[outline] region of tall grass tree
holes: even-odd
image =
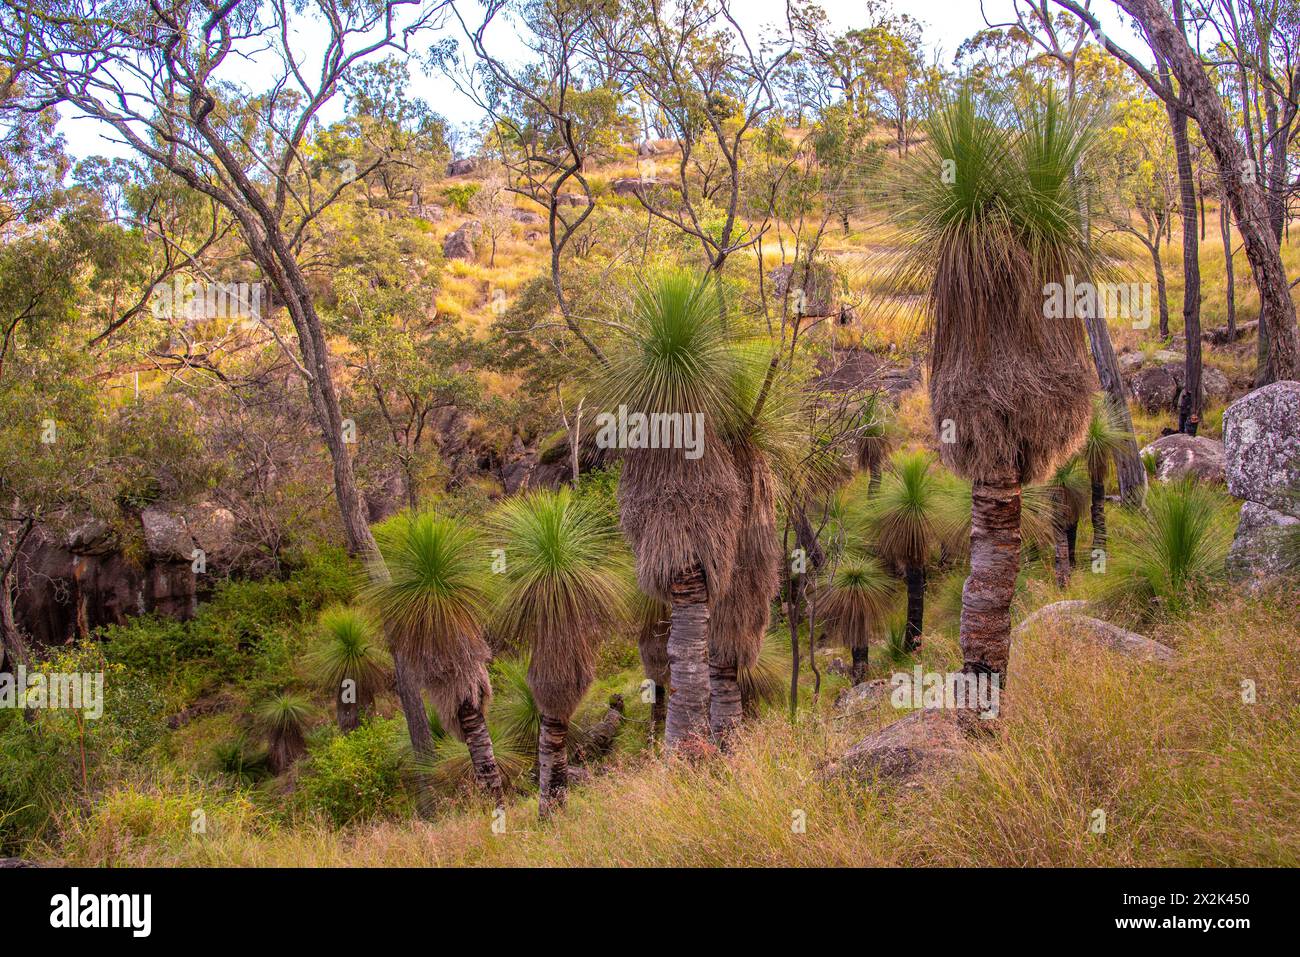
[[[709,623],[714,603],[727,591],[735,568],[739,526],[736,504],[743,494],[731,450],[722,437],[737,420],[733,386],[736,354],[719,306],[715,284],[691,273],[676,271],[653,275],[634,293],[625,325],[628,333],[600,373],[604,408],[628,414],[687,416],[702,424],[698,457],[688,457],[684,448],[646,448],[629,435],[619,486],[620,522],[635,555],[637,580],[642,592],[670,606],[666,651],[670,667],[665,739],[670,750],[709,740]]]
[[[1094,396],[1092,412],[1079,454],[1087,470],[1090,486],[1090,518],[1092,526],[1092,549],[1105,549],[1107,539],[1105,486],[1111,463],[1134,439],[1133,435],[1122,426],[1114,408],[1106,395],[1099,392]]]
[[[1020,563],[1021,486],[1047,477],[1081,443],[1096,379],[1086,359],[1083,325],[1072,314],[1050,319],[1044,294],[1050,283],[1064,284],[1068,276],[1101,276],[1100,246],[1087,237],[1079,192],[1095,127],[1078,101],[1068,105],[1048,86],[1035,102],[1014,114],[979,96],[968,84],[936,109],[927,122],[927,141],[900,178],[896,219],[908,238],[897,276],[909,285],[923,285],[931,346],[929,387],[932,411],[944,463],[972,482],[971,569],[963,590],[960,636],[965,672],[1006,676],[1010,645],[1010,607]]]

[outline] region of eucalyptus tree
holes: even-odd
[[[618,532],[606,512],[563,488],[555,492],[541,491],[507,499],[492,516],[495,538],[504,549],[505,565],[497,595],[499,634],[507,640],[521,642],[529,648],[528,686],[540,712],[538,747],[539,814],[543,819],[563,803],[567,777],[568,724],[595,677],[596,654],[600,641],[625,618],[631,583],[631,564]]]
[[[325,211],[353,186],[383,166],[389,158],[381,151],[363,165],[331,171],[313,167],[311,138],[324,111],[354,69],[383,52],[403,55],[410,40],[440,21],[445,0],[399,0],[342,6],[323,0],[302,4],[262,3],[251,0],[130,0],[106,11],[97,0],[60,0],[56,3],[13,1],[0,10],[0,51],[13,68],[0,79],[0,102],[26,112],[58,106],[71,108],[106,125],[135,154],[225,210],[232,217],[254,263],[272,286],[293,327],[294,345],[277,336],[304,383],[331,464],[334,492],[348,548],[378,570],[375,544],[353,466],[328,344],[304,263],[304,247]],[[433,747],[418,692],[405,677],[405,663],[396,655],[398,686],[414,747],[426,752]],[[250,51],[272,66],[268,90],[252,90],[244,83]],[[297,37],[307,28],[320,37],[311,54],[305,54]]]
[[[1124,63],[1171,109],[1183,110],[1193,117],[1219,170],[1227,172],[1222,181],[1260,296],[1260,333],[1268,351],[1260,356],[1256,379],[1259,385],[1300,376],[1300,349],[1297,345],[1296,313],[1280,251],[1280,238],[1275,230],[1266,185],[1256,163],[1236,133],[1203,60],[1184,33],[1185,17],[1173,14],[1158,0],[1114,0],[1118,6],[1136,20],[1158,60],[1167,66],[1169,76],[1177,82],[1177,89],[1104,32],[1096,16],[1075,0],[1053,0],[1088,25],[1105,49]],[[1174,13],[1182,14],[1181,2]]]

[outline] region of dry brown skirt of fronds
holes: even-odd
[[[711,599],[726,593],[735,567],[740,488],[731,451],[710,427],[705,430],[702,455],[693,461],[680,449],[648,449],[627,451],[619,485],[621,525],[636,557],[638,586],[648,595],[669,602],[671,583],[698,564],[703,570]]]
[[[1043,284],[1023,256],[1010,251],[1000,260],[964,248],[955,240],[940,248],[940,264],[929,302],[932,309],[930,395],[935,426],[941,438],[941,457],[946,465],[971,480],[1017,479],[1023,483],[1041,481],[1078,448],[1088,423],[1096,378],[1086,356],[1082,324],[1078,318],[1044,318]]]
[[[764,454],[745,442],[732,449],[742,487],[740,530],[737,546],[736,565],[729,588],[711,608],[709,639],[711,661],[718,665],[751,668],[757,662],[769,621],[771,602],[779,587],[779,566],[781,554],[776,532],[775,503],[775,480]]]

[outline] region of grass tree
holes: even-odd
[[[669,749],[709,738],[709,622],[713,603],[727,591],[734,570],[739,529],[736,504],[742,493],[731,451],[721,437],[735,421],[733,378],[735,352],[719,308],[715,283],[686,273],[670,272],[653,277],[635,293],[625,325],[628,334],[601,373],[606,407],[628,422],[625,457],[619,485],[621,525],[635,555],[637,579],[642,591],[670,606],[666,648],[670,680],[665,737]],[[678,423],[682,439],[691,428],[692,448],[682,441],[665,443],[648,441],[654,423]]]
[[[594,679],[597,647],[606,634],[625,617],[631,570],[620,536],[604,510],[589,505],[566,488],[558,491],[541,491],[509,499],[494,513],[493,526],[506,558],[498,599],[500,635],[528,646],[530,654],[527,681],[541,716],[538,743],[539,816],[546,817],[563,802],[567,776],[567,740],[570,720]]]
[[[1103,393],[1097,393],[1093,399],[1092,412],[1079,454],[1085,464],[1090,484],[1090,516],[1092,527],[1092,549],[1106,548],[1106,518],[1105,485],[1110,466],[1116,455],[1124,450],[1133,440],[1133,434],[1122,427],[1108,397]]]
[[[1054,576],[1058,588],[1064,588],[1068,585],[1075,562],[1075,543],[1077,536],[1077,528],[1088,506],[1089,498],[1089,478],[1081,459],[1076,456],[1070,458],[1055,471],[1045,484],[1052,504],[1052,528]]]
[[[268,765],[274,774],[281,774],[288,770],[296,760],[306,752],[306,731],[311,712],[311,705],[303,696],[281,693],[270,698],[258,706],[254,715],[256,724],[266,737]]]
[[[740,413],[724,437],[730,447],[741,495],[736,504],[738,529],[735,564],[729,587],[719,596],[710,620],[710,726],[714,741],[724,748],[744,715],[742,676],[757,667],[770,620],[771,605],[780,588],[781,545],[777,532],[778,470],[788,474],[797,466],[802,426],[788,378],[764,347],[752,349],[738,347],[732,401]]]
[[[875,553],[887,567],[893,569],[905,582],[907,597],[905,648],[910,652],[919,647],[924,624],[924,609],[927,569],[945,542],[951,539],[955,525],[953,488],[944,479],[932,454],[927,452],[902,452],[894,456],[878,489],[861,507],[861,521]]]
[[[478,535],[460,520],[427,512],[397,514],[377,527],[375,535],[386,573],[374,575],[362,594],[385,623],[398,654],[409,663],[429,693],[442,727],[468,748],[478,784],[500,804],[505,795],[485,717],[492,693],[487,667],[491,655],[483,635],[483,624],[489,612],[488,553]]]
[[[858,549],[851,549],[842,555],[831,576],[822,601],[820,611],[829,636],[840,642],[851,655],[851,680],[856,685],[866,680],[868,668],[868,649],[871,636],[880,634],[893,607],[898,583],[876,558]]]
[[[929,387],[932,411],[944,463],[972,483],[970,570],[963,592],[960,638],[966,672],[1005,676],[1010,646],[1010,606],[1020,565],[1020,513],[1022,485],[1045,478],[1079,446],[1087,423],[1094,380],[1086,356],[1084,330],[1071,310],[1059,317],[1046,306],[1044,292],[1072,276],[1098,276],[1100,245],[1086,236],[1079,190],[1088,166],[1092,126],[1077,107],[1064,105],[1048,87],[1037,101],[1013,116],[981,99],[967,86],[935,111],[928,123],[928,139],[900,179],[897,218],[908,240],[897,279],[924,288],[931,345]]]
[[[334,606],[322,612],[319,622],[320,636],[306,661],[316,682],[334,697],[339,729],[346,734],[358,727],[362,716],[369,711],[377,694],[392,681],[391,659],[383,644],[381,630],[365,610],[344,606]]]
[[[879,487],[882,477],[883,467],[893,447],[895,427],[892,411],[883,392],[873,392],[864,400],[860,414],[856,438],[856,464],[858,469],[867,471],[870,476],[868,494],[874,494]]]

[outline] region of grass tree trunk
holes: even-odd
[[[1066,532],[1069,566],[1072,571],[1077,565],[1076,550],[1078,531],[1078,522],[1067,525]]]
[[[360,709],[358,703],[354,700],[350,701],[344,700],[347,696],[345,692],[341,691],[336,702],[336,714],[338,726],[341,732],[346,734],[356,730],[360,722]]]
[[[1010,608],[1020,564],[1021,535],[1020,531],[1021,487],[1013,478],[997,481],[974,481],[972,492],[972,507],[970,573],[964,585],[959,638],[963,655],[963,670],[968,673],[996,675],[1004,686],[1010,647]]]
[[[542,715],[538,746],[539,799],[539,817],[546,818],[563,805],[567,783],[567,744],[568,722],[560,718]]]
[[[921,637],[923,629],[924,605],[926,582],[926,571],[923,565],[908,565],[904,571],[907,594],[907,610],[904,641],[904,649],[909,652],[917,650],[921,645]]]
[[[665,740],[670,749],[681,747],[692,740],[707,741],[709,733],[709,707],[710,693],[708,649],[709,597],[703,568],[697,564],[687,572],[678,576],[671,585],[671,617],[667,645],[670,674],[670,684],[667,708]]]
[[[1065,528],[1058,522],[1054,529],[1054,566],[1055,582],[1058,588],[1063,589],[1068,585],[1070,577],[1069,547]]]
[[[1106,545],[1106,536],[1105,487],[1103,482],[1093,481],[1091,485],[1091,522],[1093,531],[1092,544],[1092,549],[1104,549]]]
[[[429,758],[433,755],[434,747],[432,732],[421,692],[413,677],[414,671],[402,662],[401,656],[394,650],[393,654],[395,683],[402,709],[408,725],[408,734],[414,753],[421,758]]]
[[[457,715],[472,762],[476,780],[480,786],[491,795],[498,807],[504,806],[504,789],[482,708],[467,700],[460,704]]]
[[[662,685],[655,682],[654,691],[654,699],[651,706],[650,740],[654,742],[663,738],[666,721],[667,705],[667,689]]]
[[[710,700],[710,729],[715,743],[720,747],[725,749],[734,731],[743,718],[743,711],[740,686],[738,680],[736,664],[717,664],[710,661],[709,674],[711,695]]]
[[[868,656],[868,647],[853,647],[851,651],[852,661],[850,673],[852,684],[857,685],[866,682],[869,667]]]

